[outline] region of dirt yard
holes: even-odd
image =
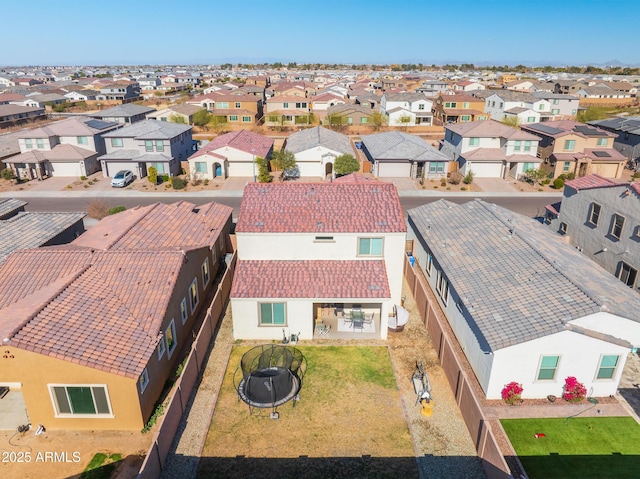
[[[4,479],[32,479],[77,477],[89,463],[96,453],[119,453],[124,458],[118,464],[112,477],[127,478],[135,477],[153,437],[152,433],[104,431],[78,431],[56,430],[47,431],[36,437],[34,428],[23,435],[14,431],[0,431],[0,476]]]

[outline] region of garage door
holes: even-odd
[[[501,178],[502,172],[502,162],[496,163],[481,163],[475,162],[470,164],[470,169],[472,170],[476,178]],[[469,166],[467,166],[467,171],[469,170]]]
[[[78,178],[84,174],[81,170],[79,161],[75,161],[69,162],[51,162],[50,165],[51,175],[54,177],[74,177]]]
[[[401,177],[406,178],[410,177],[411,166],[409,161],[404,162],[379,162],[378,167],[377,176],[382,177]]]
[[[104,172],[105,176],[109,177],[113,177],[118,171],[123,170],[128,170],[132,171],[134,175],[139,176],[139,172],[137,166],[137,162],[105,162],[105,167]]]

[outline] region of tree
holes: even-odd
[[[542,181],[543,181],[548,177],[548,173],[542,169],[530,169],[525,171],[525,175],[536,185],[537,184],[542,185]]]
[[[505,116],[503,120],[502,121],[503,124],[516,128],[519,126],[520,122],[518,117],[516,116]]]
[[[258,167],[258,171],[257,180],[261,183],[268,183],[272,181],[272,178],[269,172],[268,167],[268,163],[266,159],[261,157],[256,157],[255,162]]]
[[[0,172],[0,176],[5,180],[11,180],[15,178],[15,175],[13,171],[9,168],[5,168]]]
[[[281,150],[273,154],[273,162],[276,169],[282,171],[294,169],[297,165],[296,161],[295,156],[291,151]]]
[[[152,166],[148,168],[148,178],[149,182],[155,185],[156,185],[158,180],[157,169]]]
[[[379,129],[383,126],[387,124],[387,119],[386,115],[385,115],[379,111],[373,111],[371,119],[372,119],[372,123],[375,131],[379,131]]]
[[[326,119],[326,123],[327,122],[329,127],[334,130],[339,130],[343,129],[345,125],[344,124],[343,117],[337,114],[329,114]]]
[[[405,130],[408,129],[409,124],[412,120],[411,116],[407,115],[402,115],[404,116],[399,117],[398,121],[400,122],[403,127],[404,125]]]
[[[212,119],[212,115],[205,110],[204,109],[197,112],[193,115],[193,120],[192,120],[194,125],[202,127],[206,126]]]
[[[186,124],[186,121],[184,117],[180,115],[176,114],[173,114],[169,116],[168,120],[171,122],[179,124]]]
[[[334,164],[334,171],[337,176],[342,176],[359,171],[360,167],[359,161],[356,158],[349,154],[343,154],[335,159]]]

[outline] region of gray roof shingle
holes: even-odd
[[[349,154],[353,155],[354,152],[349,139],[346,135],[321,127],[315,127],[296,132],[289,136],[285,149],[295,154],[318,146],[322,146],[335,151],[345,154]]]
[[[390,131],[381,133],[361,136],[362,141],[369,154],[376,160],[407,160],[447,162],[452,160],[422,139],[414,135],[395,131]]]

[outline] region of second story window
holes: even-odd
[[[515,141],[514,146],[514,151],[520,151],[521,149],[521,141],[517,140],[519,141]]]
[[[601,212],[601,205],[600,205],[596,203],[592,203],[590,210],[588,222],[594,226],[597,226],[599,221],[599,217]]]
[[[358,251],[358,255],[363,256],[382,256],[383,252],[383,238],[359,238]]]
[[[44,143],[43,139],[37,138],[39,139],[36,139],[37,148],[39,149],[43,149],[44,147]]]
[[[531,149],[531,141],[525,141],[524,144],[524,150],[525,152],[529,152]]]
[[[157,140],[155,141],[156,151],[159,152],[163,152],[164,150],[164,145],[162,140]]]
[[[473,137],[469,138],[469,146],[479,146],[479,138],[477,137]]]
[[[25,147],[29,149],[33,148],[33,146],[32,139],[25,139]]]
[[[123,146],[123,142],[122,138],[111,138],[111,146],[114,147],[121,147]]]
[[[418,110],[423,110],[425,109],[425,105],[421,103],[421,104],[418,105]]]
[[[241,108],[241,102],[235,102],[235,108],[237,109]]]
[[[151,140],[145,140],[145,151],[149,152],[153,152],[154,150],[153,145],[153,141]]]
[[[606,147],[607,145],[607,138],[598,138],[597,141],[597,146],[602,147]]]
[[[565,140],[563,150],[566,151],[574,151],[575,147],[575,140]]]
[[[625,219],[622,215],[614,214],[612,220],[612,224],[610,232],[610,235],[620,240],[622,233],[624,227]]]
[[[86,145],[88,144],[88,140],[86,136],[78,136],[77,139],[77,143],[81,145]]]

